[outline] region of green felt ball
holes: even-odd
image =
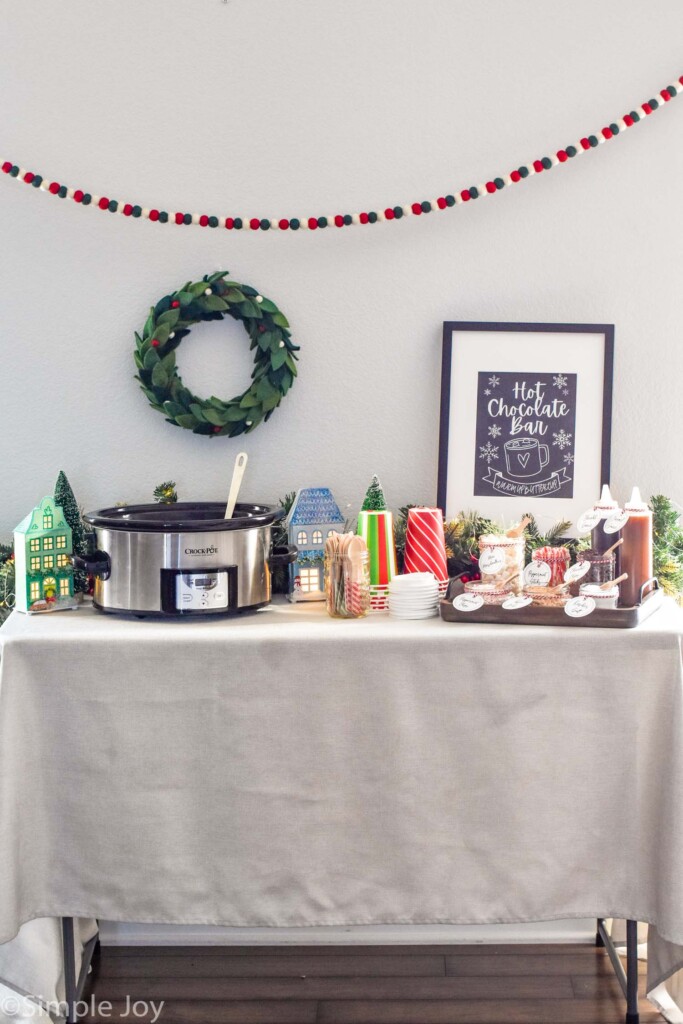
[[[290,229],[295,231],[300,228],[300,220],[296,217],[290,219],[289,223]]]
[[[395,219],[401,219],[403,216],[403,211],[402,207],[397,205],[393,209]]]
[[[347,226],[352,224],[352,216],[349,214],[347,214],[343,216],[343,224]]]
[[[479,197],[479,192],[476,186],[473,186],[468,189],[471,199],[475,199]]]
[[[317,218],[317,224],[319,228],[324,228],[328,226],[328,221],[326,216],[321,216]]]
[[[159,212],[159,222],[163,223],[167,223],[168,221],[168,212],[163,210]]]
[[[260,220],[260,229],[266,231],[264,230],[269,230],[270,226],[270,221],[264,218]]]
[[[636,123],[640,121],[640,116],[637,111],[633,110],[630,112],[630,116],[633,120]]]
[[[651,108],[654,110],[658,109],[659,105],[659,103],[655,98],[651,98],[648,102]]]
[[[505,187],[505,183],[503,179],[499,177],[498,177],[494,179],[494,183],[497,189],[500,190],[504,188]]]
[[[132,209],[132,215],[135,219],[140,217],[142,212],[142,208],[138,205],[134,205]]]
[[[610,130],[612,131],[613,135],[618,135],[620,130],[618,125],[615,123],[611,123],[609,126]]]
[[[82,205],[86,206],[91,204],[90,203],[92,202],[92,198],[91,194],[85,192],[82,201]]]
[[[421,204],[421,208],[424,213],[429,213],[432,209],[431,202],[427,201],[423,201]]]
[[[110,200],[108,207],[109,212],[116,212],[118,208],[118,202],[115,200]]]
[[[18,165],[13,165],[9,172],[9,175],[13,177],[17,177],[20,169]]]
[[[588,140],[591,147],[594,148],[598,146],[598,140],[596,136],[594,135],[590,135],[589,137],[588,135]]]
[[[576,149],[577,148],[572,145],[566,147],[565,152],[566,152],[568,157],[572,158],[576,155],[577,151]]]
[[[670,85],[665,88],[668,93],[672,98],[676,97],[677,93],[676,88],[672,85]]]
[[[552,169],[552,160],[547,156],[541,159],[541,163],[544,169]]]
[[[67,194],[67,187],[63,185],[59,188],[59,189],[57,194],[59,198],[66,198]]]
[[[455,205],[455,197],[451,194],[445,196],[445,200],[448,207],[451,207]]]
[[[519,174],[522,179],[526,178],[529,174],[529,169],[525,166],[521,166],[517,169]]]
[[[185,213],[183,217],[183,223],[186,225],[190,225],[192,222],[192,215],[189,213]],[[133,214],[135,217],[135,209],[134,207]]]
[[[40,187],[41,183],[42,183],[43,179],[41,175],[35,175],[35,176],[32,182],[33,187],[36,188]]]
[[[375,211],[371,211],[369,212],[368,213],[368,222],[373,224],[378,221],[377,220],[377,214]]]
[[[213,216],[209,216],[208,223],[210,227],[214,228],[218,227],[219,222],[218,217],[211,215]]]

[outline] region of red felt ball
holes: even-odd
[[[60,184],[56,182],[52,182],[49,187],[49,192],[54,195],[58,193],[60,188]]]
[[[184,222],[184,214],[178,211],[175,215],[175,223],[178,225],[182,225]]]
[[[360,213],[359,218],[361,224],[366,224],[369,222],[369,218],[367,212],[364,212]]]
[[[180,304],[179,300],[176,299],[171,302],[171,308],[179,308]]]
[[[590,143],[587,137],[583,137],[580,141],[580,144],[584,150],[587,150],[591,148]]]
[[[634,121],[630,114],[625,114],[623,118],[624,122],[625,123],[627,127],[629,127],[633,126],[634,122]]]
[[[208,215],[201,215],[199,221],[200,226],[208,226],[208,222],[209,220]]]
[[[340,228],[344,226],[344,220],[343,215],[335,215],[334,220],[336,226]]]
[[[123,214],[126,216],[130,216],[132,213],[133,209],[133,205],[129,203],[126,203],[123,208]]]
[[[683,85],[683,76],[682,74],[679,78],[679,84]]]
[[[230,217],[226,217],[225,220],[225,225],[226,229],[230,230],[234,228],[234,218]]]
[[[79,189],[74,192],[73,200],[77,202],[81,203],[84,197],[84,192]]]
[[[608,127],[604,127],[601,132],[601,133],[605,139],[611,139],[613,135],[612,130]]]
[[[2,171],[5,173],[9,173],[9,172],[12,168],[13,164],[9,161],[5,161],[2,165]]]
[[[255,217],[250,219],[249,223],[251,230],[258,230],[260,226],[260,219]]]
[[[36,175],[32,172],[28,171],[24,176],[23,180],[27,183],[29,183],[29,184],[34,180],[35,176]]]
[[[151,211],[150,209],[149,219],[152,221],[158,221],[159,217],[159,211],[156,209],[152,209]]]
[[[309,229],[313,230],[317,229],[318,225],[317,218],[313,217],[309,217],[311,218],[308,218],[308,225]]]
[[[152,347],[159,347],[160,344],[159,340],[155,338],[156,339],[152,339],[150,343]]]
[[[279,220],[278,225],[281,230],[287,230],[289,227],[289,220],[285,218],[283,218]]]
[[[660,95],[664,102],[669,102],[672,97],[666,89],[663,89],[660,91]]]
[[[642,108],[644,111],[646,115],[648,115],[652,112],[652,108],[649,103],[646,102],[642,104]]]
[[[470,576],[467,574],[463,574],[460,578],[463,583],[465,583],[470,581]]]
[[[533,166],[535,170],[537,173],[541,173],[544,169],[543,165],[541,161],[537,159],[533,162]]]
[[[414,215],[418,216],[422,214],[422,210],[421,203],[415,202],[411,205],[411,209]]]
[[[384,212],[386,220],[392,220],[396,217],[395,216],[393,208],[386,208]]]
[[[106,197],[101,197],[98,203],[99,209],[103,210],[107,209],[109,205],[109,199]]]
[[[512,181],[516,183],[520,181],[521,180],[521,176],[518,170],[514,170],[510,172],[510,177]]]
[[[461,191],[461,198],[463,202],[468,202],[471,198],[471,194],[470,196],[469,190],[466,189]]]
[[[486,183],[486,190],[489,194],[493,194],[497,190],[495,185],[493,181],[490,181]]]
[[[445,197],[439,197],[437,200],[437,204],[439,208],[440,209],[444,210],[447,206],[447,205]]]
[[[562,163],[566,162],[568,158],[566,151],[562,149],[557,151],[557,157],[561,164]]]

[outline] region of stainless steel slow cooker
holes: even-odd
[[[124,506],[101,509],[84,516],[85,523],[93,529],[95,550],[88,556],[74,555],[74,567],[94,575],[94,605],[103,611],[141,616],[155,615],[188,616],[232,613],[265,605],[271,598],[271,568],[275,563],[285,564],[296,559],[296,549],[292,546],[272,551],[271,528],[283,515],[284,510],[256,504],[237,504],[232,519],[224,520],[225,503],[205,502]]]

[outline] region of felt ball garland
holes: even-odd
[[[139,205],[99,196],[77,189],[70,188],[56,181],[49,182],[41,175],[23,168],[8,159],[1,163],[1,169],[8,176],[19,180],[39,190],[61,198],[70,198],[80,205],[91,206],[103,211],[165,224],[170,223],[180,226],[196,225],[213,229],[220,227],[229,230],[267,231],[273,229],[282,231],[315,230],[331,227],[341,228],[353,225],[367,225],[445,210],[481,197],[495,194],[505,188],[564,163],[616,137],[668,103],[683,91],[683,74],[677,80],[661,89],[659,93],[617,120],[606,125],[597,133],[582,137],[577,143],[567,145],[550,156],[546,155],[478,185],[473,185],[433,199],[386,207],[382,210],[318,216],[283,218],[221,216],[184,212],[171,213],[159,208],[144,208]]]

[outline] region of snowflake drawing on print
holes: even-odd
[[[484,395],[486,396],[490,396],[491,394],[491,390],[487,388],[487,389],[484,390]]]
[[[496,424],[494,424],[488,427],[488,435],[493,438],[499,437],[502,433],[501,427]]]
[[[480,446],[480,453],[479,458],[485,460],[488,466],[493,461],[498,459],[499,447],[492,445],[490,441],[483,445]]]
[[[567,432],[563,428],[558,432],[553,434],[553,446],[557,446],[562,451],[567,447],[571,447],[572,434]]]
[[[566,465],[570,465],[574,463],[574,455],[568,453],[563,456],[563,460]]]
[[[568,396],[569,394],[570,393],[568,388],[563,388],[562,391],[563,395]]]
[[[553,376],[553,383],[555,387],[562,389],[566,387],[567,383],[567,376],[563,374],[557,374]]]
[[[489,378],[488,382],[491,387],[494,388],[498,387],[500,383],[500,379],[497,375],[493,375]]]

